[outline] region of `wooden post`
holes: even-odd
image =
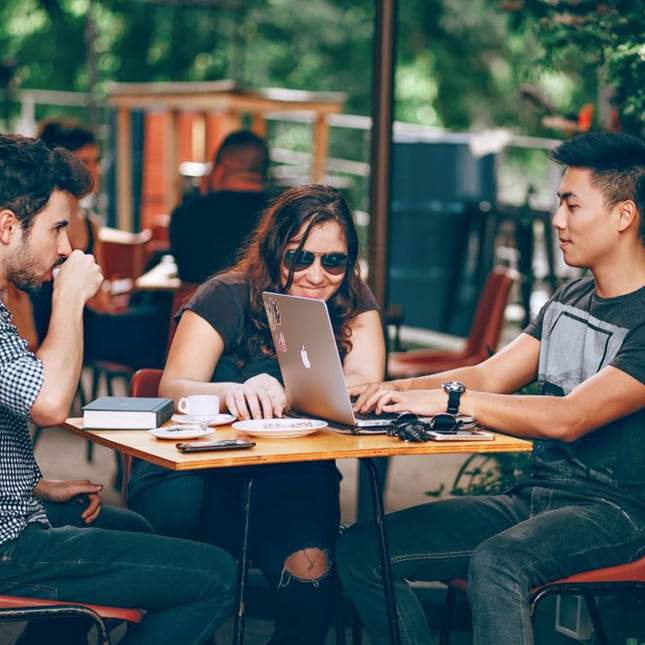
[[[265,116],[261,113],[257,112],[252,115],[252,131],[259,136],[266,139],[267,133],[267,126]]]
[[[178,177],[178,152],[180,144],[181,133],[179,120],[180,114],[177,110],[171,110],[168,115],[167,122],[167,128],[165,162],[165,173],[166,191],[165,189],[166,202],[165,207],[169,213],[181,200]]]
[[[118,228],[125,230],[132,230],[132,170],[131,147],[131,133],[130,114],[129,109],[125,107],[120,107],[118,113],[118,128],[117,151],[118,155],[117,164],[117,179],[118,201],[117,224]]]
[[[313,162],[311,175],[313,182],[318,183],[324,180],[325,173],[325,166],[328,152],[329,138],[329,128],[327,123],[326,116],[322,114],[318,114],[314,125],[313,148]]]

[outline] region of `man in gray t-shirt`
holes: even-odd
[[[425,415],[456,411],[476,417],[482,424],[535,442],[529,477],[505,495],[454,498],[401,511],[388,517],[388,534],[403,643],[429,642],[430,636],[422,609],[405,581],[467,578],[476,644],[527,645],[534,642],[527,595],[535,586],[584,571],[627,563],[642,556],[645,537],[645,460],[642,449],[645,414],[645,146],[639,139],[616,133],[591,133],[563,142],[553,153],[554,160],[566,167],[558,193],[560,203],[552,219],[566,264],[590,270],[592,277],[577,280],[557,291],[526,330],[508,346],[481,364],[440,374],[352,388],[358,411],[410,411]],[[375,645],[388,642],[389,634],[372,526],[356,525],[341,536],[337,555],[339,572],[345,588],[357,607]],[[513,395],[518,389],[536,380],[539,395]]]

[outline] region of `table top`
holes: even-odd
[[[158,440],[145,430],[85,430],[82,418],[69,418],[61,427],[97,443],[121,452],[173,470],[187,470],[209,468],[352,458],[379,457],[413,454],[493,453],[527,451],[532,449],[532,442],[496,433],[493,441],[474,441],[410,443],[384,435],[354,435],[342,434],[326,429],[304,437],[283,439],[255,438],[227,426],[220,426],[203,440],[217,440],[237,438],[249,438],[257,444],[249,449],[243,449],[184,454],[178,451],[175,446],[176,440]]]
[[[135,280],[135,286],[137,290],[144,291],[177,291],[181,285],[181,281],[176,274],[176,265],[162,262],[143,274]]]

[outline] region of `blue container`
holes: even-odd
[[[478,252],[478,240],[470,236],[477,228],[480,202],[494,204],[496,199],[496,154],[474,157],[469,146],[473,135],[441,133],[429,135],[398,135],[393,142],[392,177],[392,196],[389,239],[389,302],[403,306],[405,324],[465,336],[469,332],[478,293],[473,284],[473,249]]]

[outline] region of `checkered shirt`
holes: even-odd
[[[39,394],[44,378],[44,369],[41,361],[28,350],[27,342],[19,336],[17,328],[11,323],[12,315],[0,301],[0,543],[17,538],[29,522],[38,522],[50,526],[43,507],[33,494],[33,489],[41,478],[41,473],[35,459],[28,426],[31,406]]]

